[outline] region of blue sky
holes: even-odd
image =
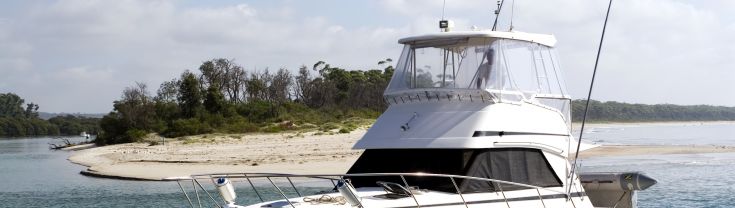
[[[303,64],[310,65],[320,60],[345,68],[364,69],[376,68],[378,60],[398,57],[401,48],[396,41],[402,37],[437,31],[437,23],[442,11],[442,0],[360,0],[348,1],[328,0],[306,1],[210,1],[124,0],[118,1],[84,0],[2,1],[0,7],[0,92],[14,92],[40,105],[42,111],[99,113],[109,111],[123,89],[137,81],[146,82],[154,91],[161,82],[177,77],[183,70],[197,68],[202,61],[220,57],[231,58],[249,70],[286,68],[293,70]],[[600,65],[600,71],[593,99],[640,103],[705,104],[735,106],[735,97],[729,95],[735,80],[735,50],[731,46],[735,39],[735,1],[633,0],[615,0]],[[557,45],[568,86],[574,98],[582,98],[586,93],[607,2],[603,0],[516,0],[514,10],[514,26],[517,31],[554,34],[559,41]],[[455,21],[457,30],[464,30],[474,26],[490,28],[495,1],[447,1],[446,17]],[[503,16],[500,29],[507,30],[509,17]]]

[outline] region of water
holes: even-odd
[[[93,178],[78,174],[85,167],[73,164],[66,160],[70,153],[65,151],[52,151],[48,149],[48,143],[59,143],[50,138],[15,138],[15,139],[0,139],[0,207],[171,207],[171,204],[180,204],[182,197],[175,183],[127,181]]]
[[[86,167],[73,164],[66,160],[70,153],[63,151],[48,151],[48,143],[55,142],[50,138],[15,138],[13,139],[0,139],[0,207],[184,207],[189,206],[175,182],[159,182],[127,181],[87,177],[77,174]],[[648,175],[657,179],[660,183],[638,194],[639,207],[735,207],[735,157],[735,153],[658,155],[605,157],[582,160],[582,171],[644,171]],[[589,128],[585,133],[585,137],[602,144],[662,144],[685,145],[696,144],[719,145],[735,145],[735,124],[707,124],[705,125],[649,125],[633,126],[625,125],[601,128]],[[258,201],[250,189],[240,188],[238,192],[238,203],[245,204]],[[265,194],[267,199],[275,199],[279,198],[274,189]],[[303,193],[315,193],[323,189],[312,188],[299,191]],[[190,191],[191,184],[185,184]]]
[[[642,171],[658,180],[657,184],[647,190],[638,193],[638,207],[735,207],[735,153],[710,153],[708,154],[647,155],[631,156],[601,157],[581,160],[583,172],[600,171]],[[731,146],[735,145],[735,124],[689,124],[685,125],[642,125],[636,126],[626,125],[598,128],[591,128],[585,131],[587,141],[593,141],[600,144],[634,144],[655,145],[659,144],[676,145],[724,145]]]

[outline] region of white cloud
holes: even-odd
[[[0,90],[17,92],[42,105],[42,110],[55,111],[104,112],[111,108],[111,102],[118,97],[123,88],[137,81],[147,82],[154,90],[161,81],[176,77],[184,69],[196,69],[202,61],[217,57],[232,58],[249,69],[257,69],[286,67],[292,69],[321,60],[343,67],[365,69],[375,67],[378,60],[399,55],[400,47],[396,41],[403,36],[437,31],[437,21],[441,18],[442,0],[386,0],[374,3],[384,10],[379,14],[396,21],[374,24],[391,26],[374,26],[337,24],[336,17],[329,14],[308,13],[286,6],[267,7],[239,4],[220,6],[182,6],[175,1],[100,1],[62,0],[47,4],[39,4],[17,16],[2,17],[0,23]],[[735,105],[735,98],[699,92],[727,89],[727,83],[735,83],[735,72],[730,72],[733,49],[726,44],[733,40],[734,22],[727,8],[732,8],[732,2],[718,1],[702,3],[668,0],[614,1],[595,95],[596,99],[654,103],[666,102],[686,104],[702,103]],[[607,1],[569,0],[549,1],[518,1],[515,6],[514,23],[517,30],[555,34],[559,40],[558,46],[567,75],[567,81],[575,97],[585,96]],[[474,25],[484,28],[491,28],[495,1],[448,1],[445,12],[447,17],[455,21],[458,31]],[[49,91],[59,95],[84,96],[95,95],[95,101],[71,99],[49,96]],[[507,18],[501,18],[501,28],[507,28]],[[363,11],[354,11],[354,15],[362,15]]]

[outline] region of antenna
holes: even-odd
[[[510,24],[509,31],[512,31],[513,29],[513,22],[514,12],[514,8],[515,0],[513,0],[511,6],[511,15]]]
[[[590,100],[592,93],[595,79],[598,65],[602,46],[604,38],[609,15],[611,6],[612,0],[609,0],[609,4],[607,10],[602,32],[599,44],[595,63],[589,89],[584,112],[578,141],[573,164],[572,169],[570,176],[570,185],[567,193],[571,193],[571,181],[573,181],[575,172],[577,168],[577,162],[583,134],[588,111],[589,107]]]
[[[445,15],[443,14],[445,14],[446,0],[443,1],[442,14],[442,18],[440,19],[444,20],[445,19]]]
[[[504,0],[498,0],[497,4],[497,8],[494,12],[496,16],[494,22],[492,29],[492,31],[495,31],[497,26],[499,16],[503,6]]]

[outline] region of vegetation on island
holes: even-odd
[[[73,115],[57,116],[46,120],[39,118],[39,105],[34,103],[25,103],[24,99],[17,95],[12,93],[0,93],[0,137],[42,136],[73,135],[78,135],[82,132],[87,132],[91,134],[95,134],[99,131],[98,120],[100,119],[71,116]]]
[[[378,66],[383,69],[357,70],[349,70],[332,66],[322,61],[318,62],[311,67],[301,66],[296,74],[284,68],[276,70],[250,71],[230,60],[221,58],[203,62],[199,67],[197,72],[185,71],[177,77],[160,85],[154,96],[146,83],[136,83],[124,90],[120,99],[114,102],[114,110],[102,118],[100,125],[102,130],[94,142],[101,145],[140,141],[145,135],[156,133],[166,137],[175,137],[216,132],[229,133],[268,132],[277,132],[289,130],[316,130],[326,133],[347,133],[362,125],[370,124],[387,106],[381,96],[393,73],[390,59],[379,61]]]
[[[632,104],[612,101],[604,102],[591,100],[587,117],[587,121],[596,122],[653,122],[676,121],[735,121],[735,107],[731,107],[704,105],[694,105],[688,106],[668,104],[657,104],[653,105],[641,104]],[[583,117],[586,100],[574,100],[572,103],[572,120],[576,122],[581,122]]]

